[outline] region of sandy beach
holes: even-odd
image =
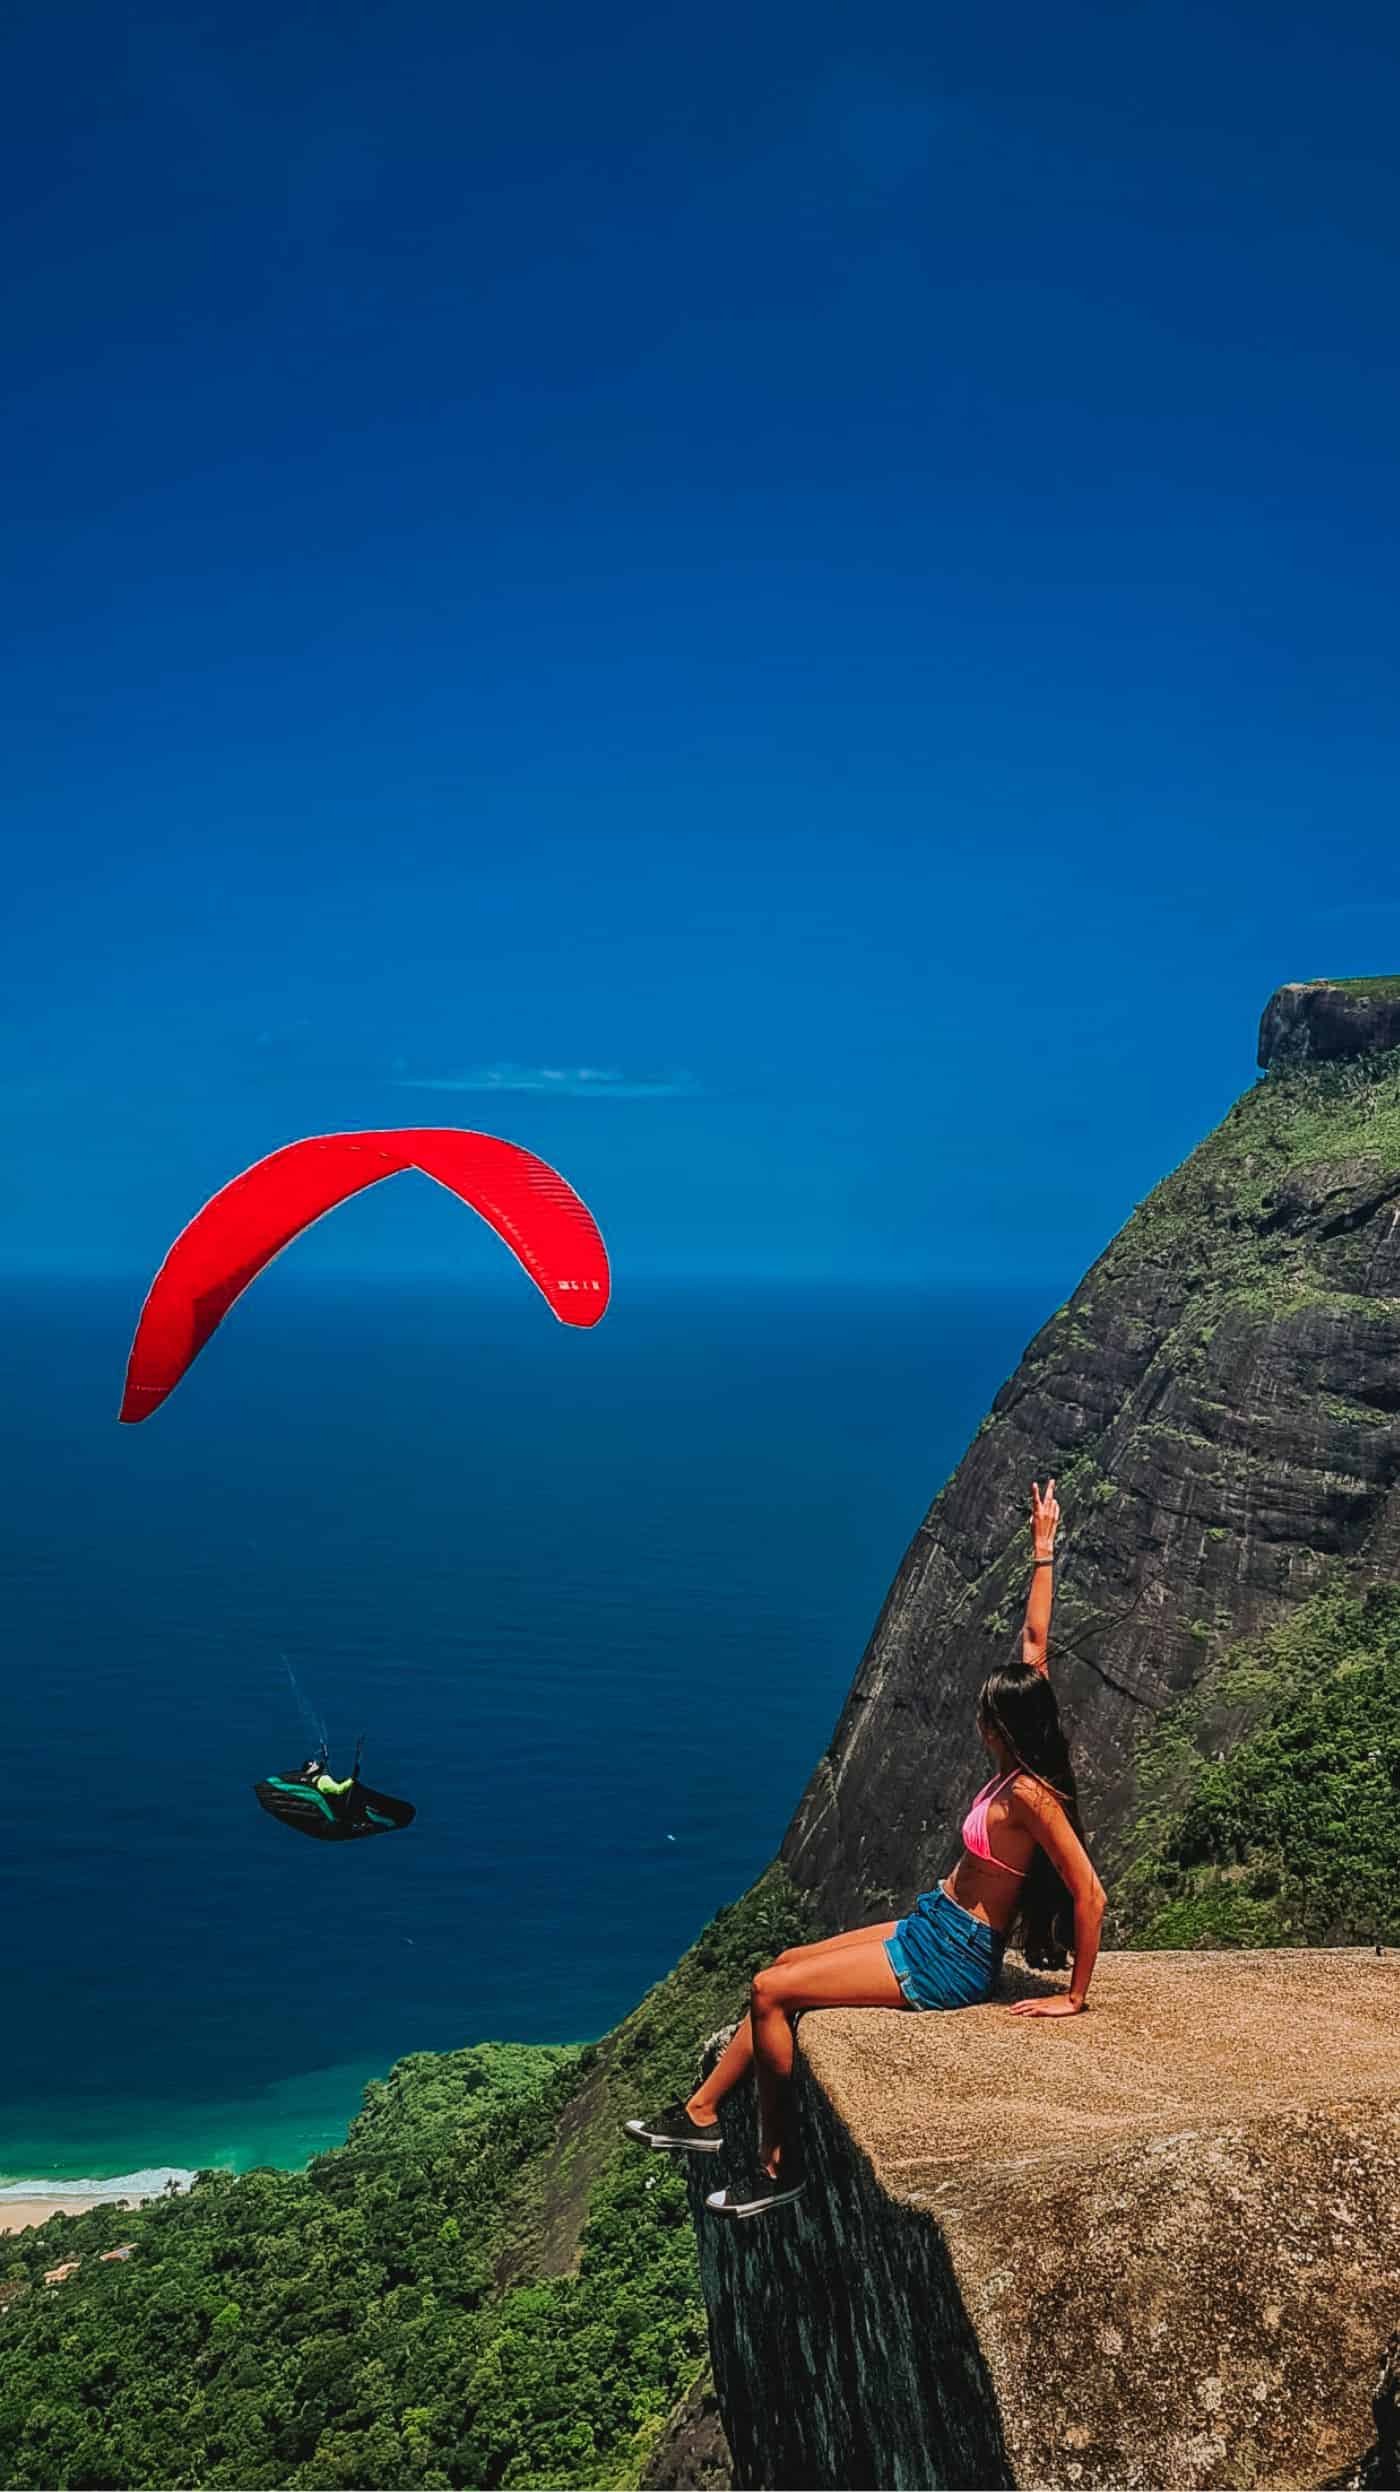
[[[8,2234],[43,2225],[56,2215],[78,2215],[102,2204],[131,2205],[135,2201],[104,2196],[67,2197],[37,2197],[0,2200],[0,2234]]]
[[[0,2234],[10,2234],[45,2224],[57,2215],[81,2215],[102,2204],[133,2208],[172,2189],[183,2191],[191,2185],[195,2174],[182,2167],[159,2167],[101,2180],[51,2183],[47,2189],[40,2180],[9,2183],[0,2188]]]

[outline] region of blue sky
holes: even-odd
[[[1396,623],[1400,28],[1382,5],[904,6],[309,7],[298,12],[240,7],[13,12],[4,276],[9,925],[3,1007],[4,1259],[17,1268],[143,1270],[225,1175],[292,1135],[346,1124],[473,1122],[543,1150],[589,1195],[623,1274],[704,1270],[1071,1281],[1137,1200],[1251,1080],[1258,1010],[1281,979],[1400,968]],[[452,1259],[451,1207],[403,1190],[352,1208],[312,1248],[332,1262]]]

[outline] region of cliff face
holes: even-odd
[[[1160,1945],[1400,1934],[1400,980],[1287,987],[1269,1002],[1258,1041],[1266,1076],[1140,1208],[1028,1351],[906,1551],[839,1721],[782,1846],[784,1864],[828,1928],[887,1916],[949,1865],[960,1802],[984,1774],[973,1700],[987,1669],[1018,1650],[1028,1479],[1056,1474],[1065,1515],[1052,1664],[1075,1748],[1087,1824],[1124,1929]],[[815,2186],[792,2214],[745,2228],[696,2214],[719,2403],[740,2484],[1293,2484],[1392,2480],[1396,2363],[1386,2366],[1362,2476],[1377,2349],[1394,2323],[1400,2259],[1400,2003],[1394,1957],[1105,1955],[1092,2018],[1055,2034],[1029,2080],[1026,2031],[995,2007],[951,2019],[813,2014],[799,2028],[798,2091]],[[735,2156],[746,2154],[751,2105],[727,2107]]]
[[[739,2485],[1164,2487],[1315,2486],[1349,2477],[1379,2428],[1364,2480],[1385,2483],[1386,2385],[1372,2404],[1376,2351],[1393,2319],[1400,2254],[1400,1966],[1369,1951],[1121,1955],[1103,1959],[1093,2015],[1071,2024],[1029,2026],[997,2005],[945,2017],[831,2010],[799,2024],[798,2105],[813,2185],[795,2208],[751,2224],[717,2221],[698,2207],[713,2171],[691,2177],[717,2384]],[[725,2128],[742,2155],[753,2106],[731,2097]],[[1008,1991],[1038,1986],[1022,1971]]]
[[[783,1861],[831,1926],[883,1916],[946,1870],[958,1804],[982,1777],[973,1698],[986,1670],[1015,1651],[1026,1580],[1024,1519],[1029,1478],[1056,1474],[1066,1523],[1055,1620],[1057,1685],[1071,1725],[1087,1822],[1110,1878],[1130,1850],[1145,1739],[1204,1691],[1227,1648],[1274,1627],[1321,1588],[1400,1577],[1400,980],[1282,990],[1265,1012],[1260,1053],[1271,1069],[1182,1167],[1153,1192],[1030,1347],[906,1552],[837,1726],[783,1843]]]
[[[1258,1058],[1261,1067],[1372,1054],[1400,1047],[1400,978],[1345,981],[1322,981],[1284,986],[1270,999],[1261,1023]]]

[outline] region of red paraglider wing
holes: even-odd
[[[508,1246],[562,1322],[581,1327],[596,1325],[607,1305],[611,1278],[602,1239],[584,1203],[555,1171],[528,1151],[493,1136],[454,1129],[404,1129],[312,1137],[283,1147],[235,1178],[207,1203],[172,1245],[145,1301],[130,1357],[120,1419],[129,1424],[144,1420],[171,1392],[243,1289],[301,1232],[349,1197],[405,1169],[420,1169],[480,1214]]]

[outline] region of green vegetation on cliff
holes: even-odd
[[[1307,1199],[1300,1182],[1308,1171],[1327,1172],[1339,1189],[1366,1169],[1379,1176],[1400,1169],[1400,1049],[1374,1056],[1281,1067],[1246,1091],[1193,1153],[1148,1196],[1095,1267],[1091,1280],[1118,1278],[1136,1262],[1188,1259],[1219,1301],[1237,1294],[1257,1302],[1285,1302],[1296,1290],[1307,1296],[1315,1242],[1304,1224],[1289,1218],[1289,1195]]]
[[[1138,1809],[1125,1846],[1132,1865],[1116,1884],[1113,1902],[1117,1943],[1164,1947],[1400,1943],[1400,1588],[1385,1584],[1358,1596],[1339,1585],[1305,1602],[1265,1638],[1232,1647],[1138,1751]]]
[[[57,2221],[0,2247],[0,2479],[8,2486],[531,2486],[635,2484],[666,2417],[702,2363],[706,2330],[682,2175],[619,2137],[621,2118],[690,2090],[703,2037],[737,2012],[756,1964],[810,1931],[800,1903],[774,1873],[739,1904],[720,1912],[677,1967],[601,2045],[576,2051],[489,2046],[404,2060],[367,2098],[345,2144],[299,2173],[206,2174],[192,2192],[133,2215],[109,2209]],[[72,2257],[83,2264],[62,2286],[43,2287],[42,2271]],[[125,2239],[137,2244],[131,2261],[104,2266],[97,2254]]]

